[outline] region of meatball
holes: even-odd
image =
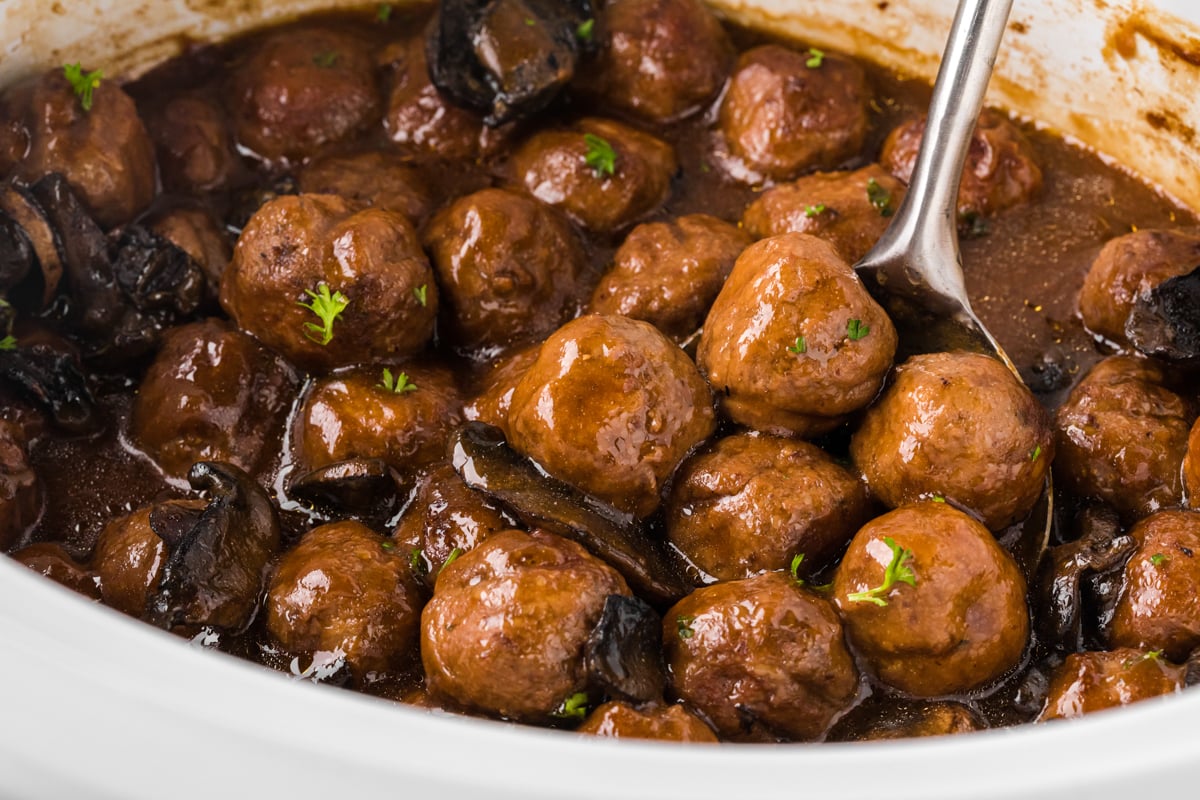
[[[1161,650],[1171,659],[1182,660],[1200,644],[1200,512],[1184,511],[1163,511],[1151,515],[1137,524],[1129,533],[1138,546],[1124,567],[1124,578],[1113,616],[1111,631],[1111,644],[1117,647],[1131,647]]]
[[[873,710],[875,715],[864,724],[858,721],[853,725],[846,725],[861,708],[861,706],[841,721],[829,737],[831,741],[869,741],[952,735],[982,730],[988,727],[971,709],[957,702],[927,702],[898,704],[889,702]]]
[[[103,79],[93,90],[91,108],[86,110],[61,68],[9,90],[0,101],[0,119],[17,120],[25,142],[24,157],[16,163],[13,176],[29,184],[52,172],[63,175],[95,221],[105,229],[130,221],[153,201],[156,188],[156,168],[153,144],[132,100],[113,80]]]
[[[1108,652],[1071,653],[1051,675],[1048,695],[1038,721],[1073,718],[1095,711],[1124,705],[1144,699],[1181,691],[1184,687],[1184,669],[1166,662],[1159,653],[1124,648]]]
[[[671,179],[678,167],[673,148],[664,141],[615,121],[586,117],[570,129],[541,131],[525,141],[512,155],[510,167],[514,182],[539,200],[566,212],[588,229],[602,233],[615,231],[654,211],[666,201],[671,189]]]
[[[40,483],[29,460],[23,432],[17,423],[0,419],[0,552],[5,551],[16,543],[28,529],[36,523],[42,512],[42,497]]]
[[[787,180],[807,170],[835,168],[857,155],[862,150],[868,125],[868,87],[863,69],[851,59],[832,53],[803,53],[775,44],[756,47],[741,54],[720,107],[719,124],[730,151],[755,172],[775,180]]]
[[[821,737],[837,717],[851,705],[858,693],[859,675],[844,643],[842,626],[832,604],[781,573],[770,573],[750,579],[716,584],[694,591],[669,610],[664,618],[664,644],[672,692],[705,715],[723,738],[744,741],[777,739],[814,740]]]
[[[338,195],[364,206],[371,206],[403,215],[416,226],[421,225],[432,210],[433,202],[430,192],[417,170],[392,154],[373,150],[356,154],[325,157],[312,162],[301,169],[297,177],[298,189],[304,193]]]
[[[1056,420],[1058,453],[1055,474],[1062,487],[1075,494],[1104,501],[1117,509],[1128,522],[1163,508],[1181,504],[1182,497],[1181,464],[1186,453],[1189,429],[1196,415],[1192,405],[1164,385],[1164,369],[1157,361],[1116,355],[1098,363],[1073,390],[1058,411]]]
[[[591,315],[570,322],[545,340],[534,363],[513,391],[508,421],[512,444],[553,475],[619,508],[643,518],[659,505],[661,488],[687,453],[713,433],[715,426],[711,395],[695,366],[681,350],[650,324],[622,317]]]
[[[741,433],[721,440],[708,452],[685,461],[673,481],[666,519],[668,540],[696,566],[719,581],[747,578],[763,571],[786,569],[794,556],[803,554],[804,575],[812,573],[836,557],[867,518],[867,497],[864,484],[816,446],[795,440]]]
[[[702,108],[722,87],[732,65],[734,51],[719,21],[701,0],[615,0],[605,6],[597,22],[604,45],[597,62],[587,70],[583,80],[584,85],[601,93],[607,104],[651,122],[668,122],[688,115]]]
[[[253,474],[265,469],[276,451],[286,416],[297,392],[297,377],[288,365],[250,337],[220,320],[210,319],[171,329],[136,394],[131,415],[130,432],[133,443],[153,458],[167,476],[184,480],[196,461],[225,461]]]
[[[602,314],[618,314],[649,322],[669,336],[682,340],[697,330],[732,269],[737,258],[751,242],[750,237],[733,225],[706,214],[692,214],[669,221],[641,224],[631,231],[615,254],[612,266],[595,289],[591,299],[590,311]]]
[[[1041,190],[1042,173],[1035,159],[1032,146],[1013,122],[998,111],[985,109],[980,115],[970,141],[958,194],[958,214],[960,222],[968,222],[978,217],[994,215],[1009,208],[1027,203]],[[880,162],[884,169],[906,183],[910,180],[926,125],[924,116],[905,121],[890,133],[882,147]]]
[[[1186,454],[1183,463],[1183,481],[1189,507],[1200,510],[1200,418],[1192,427],[1189,437]]]
[[[485,189],[457,200],[433,218],[423,237],[442,291],[451,333],[459,343],[472,347],[497,347],[525,340],[542,339],[567,319],[586,260],[581,243],[567,221],[557,211],[531,198],[503,189]]]
[[[763,193],[744,212],[742,222],[746,231],[755,238],[764,238],[790,232],[807,233],[828,241],[845,261],[853,264],[865,256],[887,228],[906,191],[904,184],[886,173],[876,163],[851,172],[817,173],[800,178],[794,182],[776,185]]]
[[[851,643],[880,680],[913,696],[928,697],[960,693],[983,686],[1018,665],[1028,640],[1030,628],[1024,577],[1011,557],[998,545],[990,532],[968,515],[943,503],[930,502],[898,509],[873,520],[857,532],[833,579],[833,597],[846,625]]]
[[[1109,240],[1099,252],[1084,279],[1079,298],[1079,308],[1084,323],[1089,330],[1115,342],[1126,342],[1125,326],[1136,301],[1166,280],[1190,273],[1200,261],[1200,231],[1142,229]]]
[[[242,66],[235,70],[232,103],[238,143],[266,160],[300,160],[317,154],[322,148],[348,138],[372,125],[379,118],[381,102],[369,46],[357,36],[322,28],[284,30],[265,37]]]
[[[305,369],[324,371],[348,364],[389,361],[419,352],[432,336],[438,300],[432,272],[412,226],[402,215],[380,209],[356,210],[348,200],[330,195],[281,196],[260,207],[244,230],[222,279],[221,304],[239,326]],[[344,308],[327,319],[313,310],[323,304]]]
[[[702,720],[679,705],[655,706],[644,709],[638,709],[624,702],[608,702],[595,709],[575,732],[614,738],[716,743],[718,739],[709,727]]]
[[[291,653],[337,652],[359,682],[404,666],[415,657],[422,593],[412,574],[407,556],[392,543],[356,521],[341,521],[320,526],[307,532],[295,547],[282,557],[268,591],[266,606],[266,628]]]
[[[444,456],[448,434],[462,422],[461,397],[451,372],[446,367],[418,364],[407,364],[386,369],[361,369],[319,380],[311,387],[298,414],[293,435],[297,461],[307,471],[350,459],[381,459],[403,474],[410,474]]]
[[[618,573],[575,543],[545,532],[509,530],[497,534],[446,566],[437,577],[435,592],[421,615],[421,654],[430,691],[476,711],[519,720],[545,722],[565,700],[586,687],[583,659],[584,643],[598,621],[609,594],[630,595],[630,590]]]
[[[511,439],[508,429],[508,418],[513,394],[517,385],[537,359],[541,345],[530,345],[495,361],[484,374],[476,395],[464,408],[464,419],[482,421],[500,428]]]
[[[168,190],[184,194],[217,191],[228,187],[237,171],[238,163],[231,126],[222,106],[206,97],[194,94],[184,94],[170,98],[161,109],[147,118],[148,127],[156,145],[159,166],[163,183]]]
[[[987,527],[997,531],[1024,518],[1041,496],[1054,454],[1054,435],[1049,415],[1033,395],[1002,362],[987,355],[959,352],[916,355],[900,365],[884,394],[866,413],[851,442],[850,453],[875,496],[893,508],[937,495],[978,515]]]
[[[418,573],[430,583],[454,551],[467,552],[492,535],[511,527],[504,514],[483,494],[470,489],[449,463],[439,462],[423,470],[417,479],[413,499],[392,534],[401,554],[407,554],[411,562],[419,564]]]
[[[873,300],[848,264],[825,242],[809,235],[792,233],[759,241],[743,252],[709,312],[697,353],[697,364],[715,390],[724,413],[734,422],[772,433],[806,436],[823,433],[837,426],[845,415],[866,405],[875,397],[892,363],[897,343],[896,331],[882,308]]]
[[[176,206],[160,213],[154,214],[147,223],[153,232],[164,238],[186,253],[200,267],[208,284],[210,293],[214,296],[218,293],[222,274],[230,261],[232,250],[229,239],[224,229],[209,212],[200,207]]]
[[[100,600],[97,575],[81,565],[58,542],[40,542],[27,546],[12,554],[13,559],[36,572],[92,600]]]

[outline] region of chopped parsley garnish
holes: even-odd
[[[396,546],[394,542],[390,540],[385,540],[381,542],[381,548],[386,551],[390,551],[394,550]]]
[[[414,573],[422,576],[428,574],[428,566],[423,551],[419,548],[413,548],[410,553],[409,563],[411,568]]]
[[[103,77],[102,69],[84,73],[80,63],[62,65],[64,76],[71,85],[73,92],[79,100],[81,108],[86,112],[91,110],[93,103],[93,92],[100,84]]]
[[[1039,458],[1042,452],[1042,449],[1039,443],[1030,453],[1030,458],[1031,462],[1036,462]]]
[[[313,61],[319,67],[328,69],[334,67],[340,55],[335,51],[327,51],[314,56]]]
[[[847,599],[852,602],[869,602],[882,607],[887,605],[887,601],[881,597],[891,590],[896,583],[902,582],[912,586],[916,586],[916,577],[907,562],[913,558],[913,551],[898,546],[891,537],[884,537],[883,541],[891,549],[893,556],[886,568],[883,583],[878,586],[868,590],[849,594]]]
[[[1141,656],[1129,658],[1123,662],[1123,668],[1128,669],[1140,663],[1147,661],[1158,661],[1163,655],[1164,651],[1160,649],[1147,652]]]
[[[827,208],[825,204],[821,203],[822,204],[810,205],[806,205],[805,210],[805,216],[808,218],[813,218],[825,212]]]
[[[586,717],[588,709],[588,697],[586,693],[582,692],[577,692],[566,699],[551,715],[561,719],[575,719],[580,720]]]
[[[931,497],[931,501],[937,503],[944,504],[947,502],[944,496],[936,494]]]
[[[380,386],[386,390],[398,394],[403,394],[409,392],[416,391],[418,387],[412,383],[406,373],[403,372],[397,373],[394,377],[389,368],[384,367]]]
[[[427,296],[428,284],[422,284],[421,286],[414,289],[414,294],[419,304],[423,307],[427,307]]]
[[[393,6],[390,4],[380,4],[376,13],[376,19],[382,23],[386,23],[390,20],[393,10]]]
[[[455,547],[450,553],[439,570],[439,575],[451,564],[459,558],[462,554],[464,552],[462,548]]]
[[[17,341],[15,337],[9,334],[0,339],[0,351],[11,351],[16,349]]]
[[[807,352],[807,346],[805,337],[801,336],[795,339],[795,343],[787,347],[788,351],[798,355],[803,354]]]
[[[694,617],[681,615],[676,617],[677,631],[681,639],[690,639],[694,634],[694,630],[690,627],[692,622],[694,621]]]
[[[610,143],[603,138],[587,132],[583,137],[587,148],[585,159],[586,164],[594,169],[598,175],[614,175],[616,154]]]
[[[866,337],[870,331],[870,327],[858,319],[850,319],[847,325],[847,337],[852,341],[857,341]]]
[[[593,38],[595,21],[592,17],[581,23],[577,28],[575,33],[578,40],[585,42],[591,42]]]
[[[890,217],[894,214],[894,210],[891,205],[892,197],[891,193],[877,182],[873,177],[867,180],[866,188],[867,196],[870,202],[879,212],[882,217]]]
[[[792,558],[789,570],[792,578],[799,585],[804,585],[804,580],[798,576],[798,570],[804,558],[804,553],[799,553]]]
[[[328,344],[333,337],[333,323],[349,304],[349,300],[339,291],[331,293],[327,284],[321,282],[315,291],[305,289],[305,293],[312,299],[308,304],[301,301],[296,304],[310,310],[321,320],[321,324],[306,322],[304,326],[305,335],[311,340],[323,346]]]
[[[807,68],[816,69],[821,67],[826,53],[822,50],[815,48],[810,48],[808,52],[809,56],[805,63]]]
[[[1161,553],[1156,553],[1150,557],[1151,564],[1156,567],[1160,566],[1169,559],[1167,556]],[[0,343],[0,348],[2,348],[2,343]]]
[[[533,18],[525,18],[524,22],[526,26],[531,27],[535,27],[537,24],[537,20]]]

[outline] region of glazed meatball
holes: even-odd
[[[234,72],[233,110],[238,143],[266,160],[300,160],[314,155],[326,146],[347,139],[379,120],[381,102],[369,46],[356,36],[319,27],[273,33],[265,38],[251,54],[247,62]]]
[[[809,235],[791,233],[757,242],[742,254],[708,314],[697,353],[697,364],[713,386],[724,413],[734,422],[775,434],[815,435],[835,428],[847,414],[868,404],[876,395],[891,365],[897,344],[896,330],[881,307],[873,300],[848,264],[825,242]]]
[[[477,395],[464,408],[464,419],[485,422],[501,429],[507,438],[512,438],[508,428],[508,420],[513,394],[519,381],[538,359],[540,345],[531,345],[501,358],[494,362],[483,377]]]
[[[904,184],[886,173],[876,163],[851,172],[817,173],[800,178],[794,182],[776,185],[761,194],[744,212],[742,222],[746,231],[755,238],[764,238],[790,232],[811,234],[829,242],[844,260],[852,264],[860,260],[878,240],[888,226],[906,191]]]
[[[410,561],[419,565],[418,576],[430,583],[454,551],[468,552],[490,536],[512,527],[504,514],[483,494],[470,489],[449,463],[439,462],[423,470],[417,479],[413,500],[399,521],[392,535],[401,554],[406,554]]]
[[[130,427],[132,442],[155,461],[166,475],[182,481],[195,462],[212,460],[230,462],[253,475],[266,467],[277,448],[285,418],[294,399],[298,381],[292,369],[277,356],[222,320],[210,319],[171,329],[141,384],[133,404]]]
[[[1200,232],[1193,230],[1165,230],[1143,229],[1108,240],[1093,261],[1085,278],[1080,292],[1079,307],[1084,323],[1089,330],[1115,342],[1126,342],[1126,323],[1137,300],[1168,279],[1190,273],[1200,262]]]
[[[980,115],[968,146],[968,152],[958,195],[958,212],[960,223],[974,218],[994,215],[1009,208],[1028,203],[1041,189],[1042,173],[1034,157],[1032,146],[1014,123],[1002,114],[986,108]],[[927,121],[923,116],[905,121],[890,133],[882,148],[880,162],[883,167],[905,183],[909,183]]]
[[[1169,663],[1159,653],[1123,648],[1108,652],[1071,653],[1051,676],[1047,699],[1038,721],[1073,718],[1095,711],[1124,705],[1144,699],[1179,692],[1184,686],[1184,669]]]
[[[410,474],[444,456],[448,434],[462,422],[462,400],[452,374],[446,367],[411,363],[389,368],[386,376],[381,369],[359,369],[320,380],[310,388],[299,411],[293,433],[297,461],[307,471],[350,459],[382,459],[402,474]]]
[[[331,652],[343,656],[347,667],[359,682],[404,666],[415,657],[422,593],[413,577],[408,557],[392,543],[356,521],[341,521],[320,526],[307,532],[295,547],[282,557],[269,588],[266,605],[266,628],[291,653]]]
[[[644,223],[631,230],[614,256],[613,264],[593,292],[589,311],[602,314],[618,314],[649,322],[669,336],[682,340],[697,330],[732,269],[737,258],[751,242],[750,238],[735,226],[707,214],[694,214],[663,222]]]
[[[155,149],[132,100],[115,81],[104,79],[93,89],[91,109],[85,110],[61,68],[8,90],[0,101],[0,119],[16,120],[24,140],[23,157],[16,163],[13,176],[30,185],[49,173],[59,173],[65,178],[95,221],[105,229],[130,221],[153,201],[156,187]]]
[[[1192,427],[1189,437],[1187,449],[1183,463],[1183,480],[1189,508],[1200,509],[1200,418]]]
[[[718,739],[709,727],[699,718],[678,705],[654,706],[644,709],[638,709],[624,702],[608,702],[595,709],[575,732],[614,738],[716,743]]]
[[[997,531],[1025,517],[1041,495],[1054,453],[1054,435],[1049,415],[1033,395],[1001,361],[988,356],[960,351],[913,356],[896,369],[893,381],[864,417],[851,442],[850,454],[876,497],[893,508],[937,495],[978,515],[989,528]]]
[[[868,122],[867,105],[869,94],[865,75],[859,64],[838,54],[826,53],[819,57],[773,44],[754,48],[741,54],[720,107],[719,124],[729,150],[755,172],[775,180],[787,180],[811,169],[833,169],[856,156],[863,147]]]
[[[77,562],[59,542],[40,542],[27,546],[12,554],[13,559],[34,571],[92,600],[100,600],[100,592],[96,575]]]
[[[846,625],[851,643],[881,681],[919,698],[966,692],[996,679],[1019,663],[1029,637],[1029,615],[1026,603],[1026,584],[1016,564],[981,523],[944,503],[930,502],[898,509],[873,520],[857,532],[836,572],[833,584],[833,598]]]
[[[1129,532],[1138,546],[1125,565],[1123,583],[1112,620],[1111,644],[1117,647],[1133,647],[1164,651],[1168,658],[1182,661],[1200,642],[1200,512],[1184,511],[1163,511],[1151,515],[1140,522]]]
[[[513,446],[536,461],[552,475],[623,510],[643,518],[659,505],[661,488],[686,455],[715,430],[711,393],[694,365],[681,350],[650,324],[622,317],[591,315],[569,322],[545,341],[535,362],[513,391],[508,426]]]
[[[803,575],[811,574],[837,556],[868,516],[866,486],[819,448],[804,442],[771,436],[740,434],[720,440],[710,451],[687,460],[674,478],[667,513],[667,535],[670,542],[701,570],[719,580],[746,578],[767,570],[786,569],[795,555],[803,554]]]
[[[859,714],[865,709],[861,705],[842,719],[830,734],[829,741],[873,741],[961,734],[985,729],[987,725],[968,707],[956,702],[927,702],[913,701],[897,703],[893,701],[874,706],[867,715]]]
[[[260,207],[244,230],[222,279],[221,304],[240,327],[305,369],[323,371],[350,364],[389,361],[419,352],[432,336],[437,307],[437,289],[431,269],[410,223],[402,215],[380,209],[357,210],[348,200],[330,195],[282,196]],[[325,300],[341,298],[344,309],[328,322],[312,309],[320,304],[322,294]]]
[[[1178,505],[1182,499],[1181,463],[1186,453],[1189,429],[1196,415],[1192,405],[1163,385],[1166,378],[1162,366],[1153,360],[1116,355],[1098,363],[1071,392],[1056,414],[1058,454],[1055,473],[1061,486],[1075,494],[1104,501],[1118,510],[1128,522],[1163,508]]]
[[[222,275],[231,258],[232,250],[230,241],[224,229],[209,212],[199,207],[178,206],[153,215],[146,223],[151,230],[185,252],[201,269],[208,284],[211,295],[215,297],[218,292]]]
[[[602,94],[605,101],[614,107],[652,122],[668,122],[688,115],[704,106],[724,84],[733,60],[733,49],[719,21],[701,0],[615,0],[604,7],[597,21],[603,45],[597,63],[586,70],[583,85]]]
[[[148,116],[147,124],[155,143],[163,184],[171,192],[185,193],[217,191],[228,187],[238,168],[238,161],[231,126],[222,107],[212,100],[195,94],[185,94],[170,98],[159,111]]]
[[[676,157],[670,145],[657,138],[617,122],[598,118],[585,118],[570,129],[541,131],[521,144],[512,155],[510,167],[514,182],[542,202],[563,210],[587,228],[600,234],[615,231],[652,212],[664,203],[670,192],[670,182],[677,169]]]
[[[451,334],[459,343],[472,347],[496,347],[531,339],[542,339],[567,319],[586,260],[581,243],[567,221],[557,211],[531,198],[503,189],[486,189],[459,199],[436,215],[426,230],[424,240],[442,291]]]
[[[371,206],[403,215],[416,226],[421,225],[432,210],[433,202],[430,192],[417,170],[393,155],[379,151],[367,151],[353,155],[325,157],[314,161],[304,167],[297,176],[298,189],[304,193],[338,195],[364,206]]]
[[[584,644],[600,617],[609,594],[631,595],[621,575],[575,543],[542,531],[527,533],[511,529],[495,535],[446,566],[437,577],[435,592],[422,614],[421,654],[430,691],[479,712],[520,720],[543,722],[570,696],[584,689],[586,680],[583,663]]]
[[[672,692],[707,716],[722,738],[740,741],[784,739],[817,740],[857,696],[859,679],[853,660],[843,641],[843,628],[832,605],[785,574],[771,573],[750,579],[716,584],[695,591],[670,609],[664,617],[664,643]]]
[[[0,420],[0,552],[7,551],[38,520],[42,511],[42,500],[40,484],[31,464],[26,448],[24,435],[18,424],[5,420]]]

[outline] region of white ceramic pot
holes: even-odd
[[[0,797],[88,798],[345,797],[487,798],[493,800],[584,798],[820,798],[824,800],[1117,800],[1149,793],[1194,797],[1200,758],[1200,690],[1067,722],[939,739],[844,745],[755,745],[687,746],[603,740],[478,720],[432,715],[342,691],[299,684],[237,659],[204,651],[87,601],[0,557]],[[1017,2],[989,101],[1015,109],[1126,164],[1185,202],[1200,207],[1200,105],[1193,102],[1200,79],[1200,7],[1194,0],[1025,0]],[[214,39],[321,7],[361,4],[353,0],[298,0],[277,4],[254,0],[1,0],[0,5],[0,86],[35,69],[81,59],[110,73],[134,73],[178,51],[188,39]],[[731,17],[791,33],[814,44],[855,53],[917,75],[932,77],[954,4],[951,0],[719,0],[714,4]]]

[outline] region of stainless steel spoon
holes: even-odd
[[[891,223],[876,245],[854,266],[859,275],[889,313],[899,333],[901,357],[930,352],[968,350],[996,356],[1020,378],[1015,366],[973,311],[966,293],[957,236],[957,195],[970,140],[979,115],[1013,0],[960,0],[933,90],[926,127],[908,189]],[[1048,542],[1052,517],[1052,488],[1048,477],[1045,493],[1023,526],[1006,541],[1029,578]]]

